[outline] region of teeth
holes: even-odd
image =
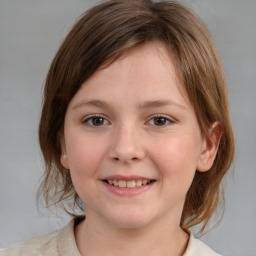
[[[136,186],[142,186],[142,180],[137,180],[136,182]]]
[[[124,188],[127,186],[127,182],[125,181],[119,180],[118,182],[118,186]]]
[[[146,185],[148,181],[147,180],[143,180],[142,183],[144,185]]]
[[[128,188],[132,188],[136,187],[136,181],[134,180],[130,181],[127,181],[126,183]]]
[[[107,180],[108,184],[123,188],[131,188],[138,187],[140,186],[149,184],[151,180],[132,180],[128,181],[120,180]]]

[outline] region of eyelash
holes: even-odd
[[[160,127],[164,127],[170,125],[175,122],[175,121],[168,116],[163,115],[159,114],[159,115],[152,116],[149,121],[146,122],[146,123],[151,125],[153,126]],[[105,125],[104,123],[106,122],[110,123],[107,119],[100,115],[92,115],[88,116],[84,119],[83,119],[82,123],[87,125],[91,127],[97,127]],[[153,122],[157,119],[163,119],[165,123],[163,125],[156,125],[155,123],[151,124],[150,123],[150,121],[154,121]],[[103,120],[103,123],[104,124],[97,125],[95,125],[92,123],[94,118],[95,119],[96,119],[99,118]],[[167,121],[168,124],[166,124]]]
[[[153,121],[156,120],[158,118],[164,119],[165,123],[166,124],[162,125],[156,125],[155,123],[151,125],[153,126],[160,127],[165,127],[172,124],[173,122],[174,124],[174,120],[168,116],[162,115],[163,114],[159,114],[151,117],[151,119],[146,123],[149,123],[151,121],[155,122]],[[167,121],[168,123],[167,125],[166,123]]]
[[[95,125],[92,123],[93,119],[101,118],[104,122],[107,121],[109,123],[107,120],[107,119],[100,115],[91,115],[89,116],[88,116],[84,119],[83,119],[82,123],[92,127],[96,127],[101,126],[103,125]]]

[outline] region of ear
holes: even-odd
[[[205,172],[209,170],[212,166],[214,162],[218,149],[221,137],[221,126],[219,122],[214,122],[209,129],[208,133],[205,137],[202,146],[201,152],[198,160],[197,167],[197,171],[201,172]]]
[[[60,161],[63,167],[68,170],[69,168],[70,170],[69,166],[69,163],[67,154],[66,149],[66,145],[65,140],[63,135],[60,135],[60,140],[61,150]]]

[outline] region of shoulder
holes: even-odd
[[[53,232],[35,237],[23,242],[13,245],[6,249],[1,250],[0,252],[0,256],[20,256],[27,255],[25,256],[34,255],[39,255],[37,256],[46,255],[59,255],[58,252],[57,243],[58,231]]]
[[[201,241],[195,238],[194,237],[191,233],[190,236],[190,238],[187,249],[184,255],[182,256],[221,256],[221,255],[212,250],[212,249]]]
[[[73,220],[63,228],[59,230],[32,238],[24,242],[13,245],[6,249],[0,250],[0,256],[30,256],[34,255],[41,256],[49,256],[47,255],[56,256],[80,256],[76,244],[75,240],[74,231],[75,220]]]

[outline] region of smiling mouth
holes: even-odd
[[[115,180],[108,179],[103,181],[107,183],[108,184],[116,187],[125,188],[133,188],[138,187],[145,186],[153,182],[155,182],[155,180],[149,180],[145,179],[141,180],[131,180],[127,181],[123,180],[119,180],[113,179]]]

